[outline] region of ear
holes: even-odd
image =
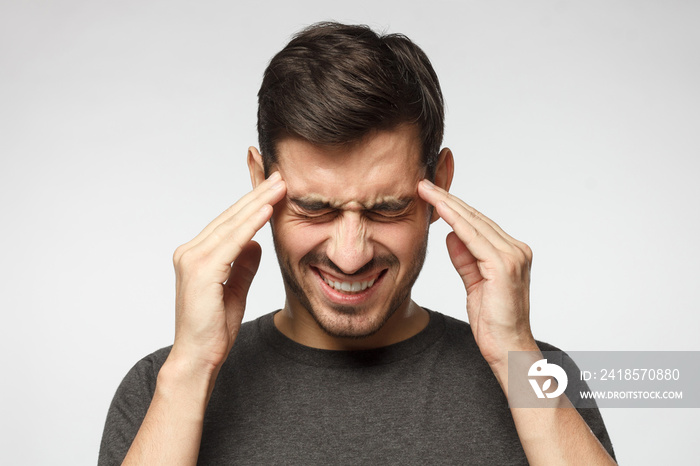
[[[252,187],[255,188],[261,183],[265,180],[265,176],[264,167],[262,156],[256,148],[251,146],[248,150],[247,158],[247,162],[249,170],[251,181]]]
[[[454,173],[454,160],[452,152],[449,148],[443,148],[439,155],[435,175],[435,179],[434,184],[448,192],[450,189]],[[431,223],[435,222],[439,217],[437,209],[433,209],[433,213],[431,219]]]

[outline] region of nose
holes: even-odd
[[[369,235],[368,226],[359,212],[347,211],[341,214],[334,222],[333,229],[328,245],[327,256],[344,274],[351,275],[357,271],[371,260],[374,254],[372,243]]]

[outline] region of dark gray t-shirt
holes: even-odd
[[[205,417],[198,464],[210,465],[223,464],[481,464],[494,465],[527,464],[505,397],[491,370],[481,355],[467,323],[431,311],[429,325],[414,337],[384,348],[359,351],[333,351],[314,349],[293,342],[278,331],[270,314],[243,325],[230,355],[220,371]],[[163,348],[138,362],[127,375],[117,391],[108,413],[99,456],[99,465],[121,464],[143,420],[154,392],[157,374],[171,348]],[[612,454],[612,446],[598,409],[581,409],[580,413],[605,447]],[[541,350],[557,350],[550,345],[539,343]]]

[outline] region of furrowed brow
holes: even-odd
[[[392,199],[379,202],[365,207],[368,210],[380,212],[384,212],[393,213],[400,212],[408,208],[413,201],[413,198],[405,198],[401,199]]]
[[[300,208],[306,211],[313,212],[328,210],[330,210],[334,208],[329,202],[318,199],[294,198],[290,197],[288,200]]]
[[[369,203],[363,204],[363,209],[369,211],[392,213],[397,213],[405,210],[414,202],[414,198],[407,198],[395,199],[386,199],[376,203]],[[300,198],[294,197],[288,197],[289,201],[301,209],[310,212],[318,212],[342,208],[328,201],[312,197],[308,198],[304,197]]]

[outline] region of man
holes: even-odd
[[[353,464],[412,463],[545,464],[613,464],[612,449],[598,410],[573,410],[563,396],[558,409],[508,409],[508,351],[537,351],[553,348],[535,341],[530,330],[528,294],[531,250],[448,191],[453,177],[453,154],[441,146],[444,114],[438,79],[423,51],[402,35],[379,36],[365,27],[320,23],[300,32],[268,65],[259,94],[258,130],[261,152],[250,147],[247,161],[254,189],[214,220],[197,237],[177,249],[174,255],[177,284],[176,334],[174,344],[141,360],[124,379],[110,408],[100,454],[100,463],[153,464]],[[421,307],[411,300],[411,289],[423,264],[430,224],[441,218],[455,230],[446,238],[449,255],[466,288],[469,325]],[[262,253],[252,237],[269,220],[287,295],[283,309],[242,326],[246,296]]]

